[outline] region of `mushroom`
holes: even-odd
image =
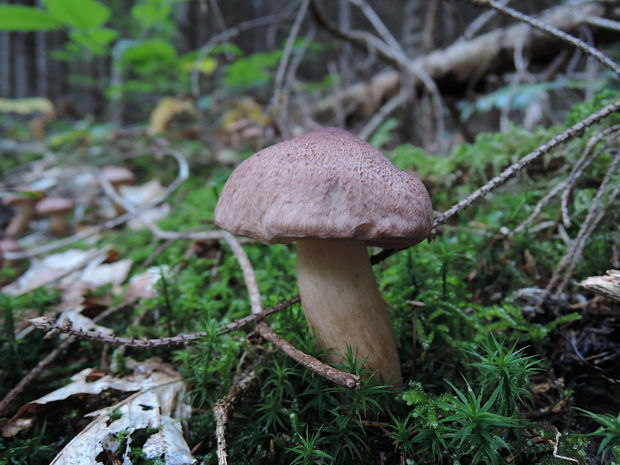
[[[132,185],[135,181],[135,176],[129,169],[119,166],[105,166],[102,171],[105,177],[120,195],[119,188],[123,185]],[[126,211],[122,206],[113,201],[112,203],[117,215],[123,215]]]
[[[8,252],[17,252],[21,250],[21,245],[12,237],[6,237],[0,240],[0,268],[4,267],[4,266],[8,267],[14,264],[15,260],[6,259],[4,255]]]
[[[319,346],[328,349],[327,356],[330,362],[341,363],[350,345],[358,360],[385,382],[400,386],[402,379],[399,359],[386,306],[380,295],[365,246],[403,248],[416,244],[427,237],[431,229],[433,212],[428,192],[420,180],[411,173],[399,170],[375,148],[348,132],[334,128],[324,128],[261,150],[241,163],[233,172],[223,188],[215,212],[215,223],[233,233],[257,239],[268,244],[297,242],[297,276],[304,313]]]
[[[19,188],[13,193],[8,194],[2,198],[3,205],[13,207],[16,211],[5,232],[6,236],[16,236],[22,234],[27,230],[29,222],[34,214],[35,208],[35,204],[41,199],[42,195],[39,191],[33,191],[27,187]]]
[[[54,235],[59,236],[65,235],[69,230],[69,225],[67,219],[67,214],[73,210],[75,204],[70,200],[57,197],[47,197],[39,202],[36,206],[36,211],[38,215],[48,217],[51,230]]]

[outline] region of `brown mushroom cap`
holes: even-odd
[[[115,186],[122,185],[128,185],[133,184],[135,180],[135,176],[131,171],[126,168],[119,166],[107,166],[103,168],[103,174],[110,183]]]
[[[37,214],[45,216],[70,212],[74,207],[74,203],[70,200],[62,198],[56,197],[47,197],[39,202],[36,206],[36,210]]]
[[[15,191],[15,193],[10,193],[2,197],[2,203],[7,206],[14,207],[29,204],[34,205],[42,198],[44,194],[39,191],[33,190],[27,187],[18,187]]]
[[[324,239],[358,239],[375,246],[400,248],[414,245],[427,237],[431,229],[433,213],[430,198],[426,189],[418,177],[411,173],[399,170],[378,150],[349,132],[335,128],[324,128],[261,150],[240,164],[232,174],[223,188],[215,212],[215,222],[223,229],[268,243],[287,243],[301,238]]]

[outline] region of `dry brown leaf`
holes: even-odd
[[[185,112],[192,113],[196,113],[197,111],[192,101],[185,99],[180,99],[168,97],[165,97],[160,100],[150,116],[150,120],[148,130],[149,134],[156,134],[168,128],[172,120],[178,115]]]

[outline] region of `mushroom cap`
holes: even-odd
[[[14,193],[8,193],[2,197],[2,203],[7,206],[15,206],[27,204],[34,204],[38,202],[44,195],[42,192],[34,190],[28,187],[19,187],[15,189]]]
[[[358,239],[375,246],[401,248],[416,244],[428,236],[432,226],[433,211],[429,194],[421,181],[412,173],[399,170],[378,150],[349,132],[335,128],[323,128],[261,150],[240,164],[233,172],[222,190],[215,212],[215,221],[218,226],[233,233],[254,238],[266,243],[286,243],[303,238],[320,239]]]
[[[39,202],[36,206],[36,212],[40,215],[46,216],[54,214],[66,213],[70,211],[74,208],[74,203],[70,200],[62,198],[56,197],[47,197]]]
[[[10,237],[6,237],[0,240],[0,255],[5,252],[16,252],[22,249],[20,245],[14,238]]]
[[[102,169],[104,177],[112,184],[115,185],[124,185],[133,184],[135,180],[134,174],[128,169],[124,167],[118,166],[107,166]]]

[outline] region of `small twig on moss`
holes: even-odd
[[[577,38],[543,22],[537,19],[522,13],[500,2],[493,0],[472,0],[473,4],[492,8],[504,14],[558,38],[574,46],[594,58],[606,67],[613,71],[618,76],[620,76],[620,66],[600,51]]]
[[[204,332],[200,332],[184,335],[154,339],[146,339],[124,338],[111,335],[107,335],[94,331],[85,331],[81,329],[75,329],[69,320],[65,320],[60,323],[55,323],[44,317],[30,319],[31,324],[36,328],[42,331],[49,331],[53,330],[73,336],[80,339],[85,339],[98,342],[124,346],[141,349],[150,349],[163,346],[185,345],[199,338],[207,337],[208,333]]]
[[[620,134],[616,135],[606,143],[607,144],[593,155],[591,154],[595,147],[606,137],[612,133],[620,130],[620,125],[614,125],[593,136],[588,142],[580,158],[574,165],[568,176],[554,187],[537,203],[529,217],[508,234],[508,237],[512,237],[517,234],[521,233],[525,228],[532,224],[542,211],[543,207],[554,197],[561,191],[564,190],[562,200],[562,213],[564,224],[569,221],[567,209],[567,205],[569,194],[575,184],[585,171],[594,161],[607,147],[611,141],[615,141]]]
[[[525,156],[504,170],[504,171],[464,199],[459,202],[446,211],[438,215],[434,220],[433,229],[436,230],[436,228],[458,213],[506,182],[518,173],[523,168],[536,159],[569,140],[581,134],[584,130],[620,109],[620,99],[617,100],[575,124]]]
[[[241,378],[237,383],[233,384],[226,395],[217,401],[213,409],[214,416],[216,423],[216,427],[215,434],[217,442],[217,447],[216,452],[218,459],[218,465],[227,465],[227,451],[225,435],[225,430],[228,419],[233,406],[240,396],[248,390],[255,380],[256,376],[255,366],[253,366],[242,374]]]
[[[571,193],[578,179],[585,170],[600,154],[609,149],[620,136],[620,125],[614,125],[614,126],[607,128],[596,137],[597,143],[604,137],[611,134],[610,138],[605,143],[603,147],[589,160],[583,160],[584,156],[577,162],[572,172],[567,181],[568,181],[561,198],[561,209],[564,226],[568,228],[572,223],[568,214],[568,204]],[[578,173],[574,173],[578,170]]]
[[[227,332],[239,329],[250,324],[255,323],[274,313],[278,312],[295,304],[300,302],[300,296],[298,295],[283,301],[271,307],[265,309],[258,313],[254,313],[233,322],[222,328],[221,332]]]
[[[608,209],[612,206],[616,199],[620,194],[620,181],[608,196],[606,204],[601,207],[602,199],[610,183],[620,164],[620,155],[617,152],[603,180],[600,185],[596,195],[591,204],[588,214],[584,220],[577,236],[558,265],[546,288],[547,291],[555,291],[556,295],[560,294],[564,289],[577,263],[581,257],[588,239],[593,233],[600,222],[604,217]]]
[[[265,322],[261,321],[256,326],[257,333],[264,339],[274,344],[290,357],[299,363],[310,369],[316,373],[340,385],[353,389],[359,388],[360,380],[358,376],[336,369],[305,353],[296,348],[286,340],[280,336]],[[257,315],[263,313],[261,298],[253,268],[246,253],[233,235],[226,232],[224,237],[231,248],[241,268],[250,299],[253,314]]]
[[[264,322],[259,322],[256,327],[256,332],[264,339],[275,345],[294,360],[313,371],[319,375],[337,384],[354,390],[360,388],[360,380],[359,376],[339,370],[322,362],[314,357],[303,352],[296,348],[286,340],[280,336],[269,326]]]
[[[205,332],[199,332],[171,337],[164,338],[144,339],[127,338],[110,335],[105,335],[95,331],[86,331],[74,328],[69,320],[65,320],[60,323],[52,322],[48,317],[40,317],[29,320],[36,329],[43,331],[54,331],[82,339],[109,344],[125,346],[140,349],[148,349],[167,346],[186,345],[200,338],[210,335]],[[271,315],[300,302],[300,297],[296,296],[273,306],[265,309],[258,313],[247,316],[237,320],[225,326],[219,330],[220,335],[231,331],[238,330],[250,324],[256,323]]]
[[[0,418],[7,413],[12,402],[46,369],[78,338],[71,336],[66,339],[48,355],[43,359],[31,370],[25,376],[14,388],[10,390],[0,403]],[[108,308],[108,309],[96,316],[93,320],[96,324],[111,314],[126,306],[127,302],[123,304]]]

